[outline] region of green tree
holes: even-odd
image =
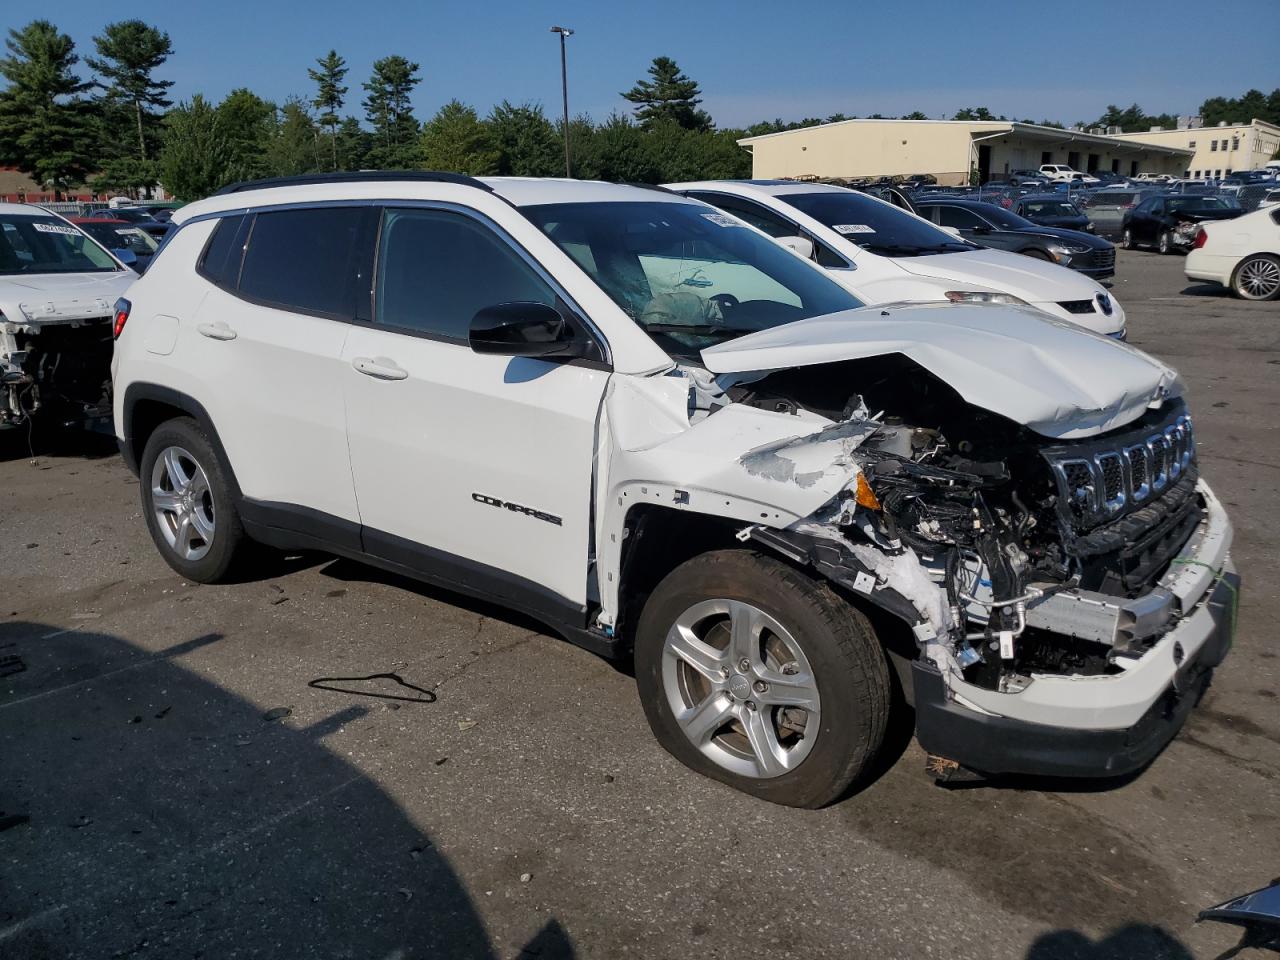
[[[316,60],[319,70],[308,69],[309,76],[317,85],[317,94],[310,102],[319,111],[316,122],[328,130],[331,142],[334,169],[338,168],[338,152],[337,129],[341,119],[339,113],[343,106],[348,88],[342,84],[348,70],[344,59],[331,49],[327,55]]]
[[[659,183],[659,173],[651,154],[646,148],[647,135],[628,115],[614,112],[604,123],[593,127],[588,134],[579,130],[580,123],[571,124],[574,169],[577,177],[627,183]]]
[[[919,111],[913,111],[913,112],[902,117],[902,119],[909,120],[928,120],[927,115]]]
[[[87,64],[100,74],[106,82],[96,84],[106,91],[107,98],[132,104],[136,129],[139,160],[148,159],[147,130],[159,123],[151,108],[162,109],[172,106],[165,94],[172,85],[172,81],[154,79],[153,73],[172,55],[172,45],[168,34],[137,19],[108,24],[102,35],[93,38],[98,55],[87,59]]]
[[[989,121],[1006,120],[1004,116],[996,116],[985,106],[961,108],[953,117],[952,120],[975,121]]]
[[[672,122],[685,129],[706,130],[712,128],[712,119],[705,111],[698,109],[701,92],[697,83],[681,72],[675,61],[667,56],[655,57],[648,70],[651,80],[639,80],[632,89],[621,94],[623,98],[637,105],[634,111],[642,127],[647,129],[660,122]]]
[[[276,107],[245,88],[239,88],[230,92],[217,107],[219,126],[226,143],[226,176],[229,181],[242,181],[263,178],[272,172],[267,156],[268,146],[277,132]]]
[[[421,157],[423,165],[428,169],[457,172],[477,176],[495,173],[498,167],[499,153],[490,131],[473,108],[455,99],[444,105],[423,127],[421,138]]]
[[[359,121],[354,117],[347,115],[340,124],[336,136],[338,169],[350,171],[360,170],[369,166],[368,159],[372,144],[372,136],[360,126]]]
[[[90,178],[90,184],[95,192],[121,194],[136,198],[143,196],[159,180],[159,164],[153,160],[144,160],[137,157],[129,156],[114,158],[103,163],[97,173]]]
[[[554,176],[563,172],[563,158],[562,141],[539,105],[524,104],[516,106],[505,100],[493,108],[486,121],[498,151],[498,174],[514,176]]]
[[[57,192],[83,180],[92,167],[92,126],[82,94],[91,86],[77,77],[73,71],[78,60],[72,40],[47,21],[37,20],[20,29],[11,29],[5,44],[11,55],[0,59],[0,74],[8,83],[0,95],[0,164],[14,166],[42,184],[51,185]]]
[[[165,120],[165,131],[159,159],[160,182],[170,194],[182,200],[192,201],[207,196],[231,181],[229,144],[218,111],[198,93],[189,104],[184,103],[169,112]]]
[[[318,127],[309,112],[306,101],[299,98],[290,98],[279,111],[273,135],[265,147],[265,162],[271,176],[295,175],[317,171],[322,166]]]
[[[411,93],[420,80],[418,74],[419,66],[396,54],[374,61],[372,78],[362,86],[369,93],[363,103],[368,121],[373,129],[372,147],[368,159],[373,166],[383,168],[405,168],[416,166],[419,123],[413,115],[410,100]]]

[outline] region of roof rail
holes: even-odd
[[[399,171],[383,170],[363,171],[318,173],[276,177],[233,183],[218,190],[214,195],[219,196],[254,190],[288,186],[359,182],[444,182],[477,188],[492,193],[493,188],[479,180],[465,175],[445,172],[418,170]]]

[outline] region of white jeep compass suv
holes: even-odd
[[[1176,732],[1231,642],[1231,525],[1198,473],[1191,427],[1175,372],[1143,353],[1021,306],[946,304],[865,308],[819,268],[718,209],[660,190],[577,181],[468,178],[420,173],[325,175],[237,186],[176,213],[177,230],[117,310],[114,415],[122,453],[140,473],[144,517],[159,551],[182,576],[207,583],[229,575],[249,542],[329,551],[528,611],[592,651],[633,658],[642,705],[661,744],[690,767],[774,802],[815,807],[841,795],[876,755],[898,687],[915,703],[918,734],[936,778],[1010,773],[1121,774],[1146,764]]]

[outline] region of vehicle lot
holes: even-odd
[[[1246,304],[1182,278],[1182,258],[1121,251],[1113,291],[1128,310],[1131,342],[1176,364],[1190,384],[1203,468],[1237,523],[1235,559],[1246,580],[1236,647],[1183,734],[1141,775],[1122,785],[1029,784],[944,790],[924,777],[921,751],[900,736],[880,778],[844,802],[817,813],[768,806],[690,773],[654,743],[626,673],[501,610],[395,580],[353,563],[309,557],[275,563],[259,581],[201,588],[175,577],[156,554],[139,515],[136,482],[102,443],[28,458],[22,436],[0,437],[0,657],[18,656],[27,669],[0,680],[0,816],[26,815],[30,821],[0,832],[0,953],[13,956],[640,957],[710,956],[1088,958],[1213,956],[1235,940],[1227,929],[1191,926],[1198,909],[1271,880],[1280,861],[1280,667],[1271,625],[1280,614],[1272,568],[1280,559],[1275,493],[1280,465],[1280,313],[1274,304]],[[412,685],[345,679],[383,673]],[[405,696],[384,700],[333,688]]]

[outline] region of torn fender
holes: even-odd
[[[611,377],[605,396],[599,436],[596,487],[596,549],[602,625],[613,625],[617,618],[620,561],[627,511],[636,504],[649,503],[781,530],[811,515],[854,481],[859,470],[852,452],[877,426],[869,420],[835,423],[819,415],[778,413],[732,403],[691,424],[689,417],[689,382],[684,376],[659,376],[647,378]]]

